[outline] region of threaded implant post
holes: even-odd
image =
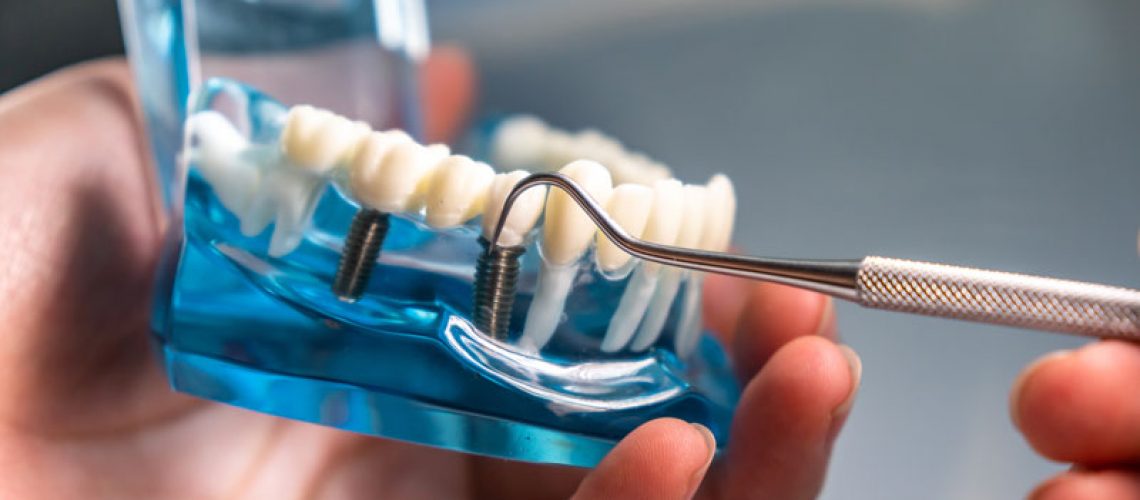
[[[345,238],[344,246],[331,290],[342,300],[348,302],[354,302],[360,298],[367,285],[373,268],[378,257],[389,226],[389,214],[366,208],[359,211],[353,219],[349,230]]]
[[[526,251],[524,246],[505,246],[492,245],[484,238],[479,238],[484,250],[477,259],[474,288],[474,318],[476,327],[495,339],[506,340],[509,330],[510,322],[520,270],[521,255]]]

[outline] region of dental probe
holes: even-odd
[[[871,308],[980,322],[1094,337],[1140,340],[1140,291],[1098,284],[908,260],[871,256],[856,260],[819,260],[764,258],[698,250],[652,243],[632,237],[620,227],[582,187],[565,176],[555,173],[535,173],[518,182],[505,200],[492,242],[497,242],[505,219],[517,197],[532,186],[548,185],[561,189],[580,206],[604,234],[621,249],[642,259],[676,267],[778,283],[823,293]]]

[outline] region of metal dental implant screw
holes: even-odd
[[[524,246],[507,246],[493,245],[484,238],[479,238],[484,250],[477,259],[474,288],[474,317],[477,328],[499,341],[507,339],[520,269],[521,255],[526,251]]]
[[[376,210],[365,208],[358,212],[352,221],[344,242],[344,246],[332,286],[333,293],[342,301],[354,302],[360,298],[367,284],[389,227],[389,215]]]

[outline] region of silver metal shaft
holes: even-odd
[[[1045,330],[1088,336],[1140,340],[1140,291],[1097,284],[880,257],[851,260],[815,260],[764,258],[705,251],[657,244],[631,237],[575,182],[557,173],[538,173],[527,177],[516,185],[506,199],[492,241],[496,241],[514,201],[525,190],[538,185],[549,185],[562,190],[576,202],[611,241],[628,253],[646,260],[683,268],[779,283],[823,293],[873,308]]]

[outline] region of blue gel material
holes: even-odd
[[[273,225],[255,237],[242,236],[237,219],[219,203],[210,185],[189,165],[184,211],[184,239],[171,242],[165,281],[169,295],[159,294],[155,331],[173,388],[192,395],[261,412],[357,432],[467,452],[519,460],[592,467],[621,438],[642,423],[662,416],[706,425],[724,444],[739,391],[723,349],[711,336],[704,335],[696,352],[682,361],[669,348],[679,308],[675,306],[660,342],[647,352],[606,354],[597,347],[627,279],[602,276],[583,264],[555,339],[538,354],[528,354],[480,334],[470,321],[473,267],[480,248],[478,221],[452,230],[432,230],[413,218],[393,216],[379,263],[360,302],[340,302],[329,290],[345,232],[357,207],[333,187],[326,187],[299,248],[285,256],[269,257],[267,248]],[[241,109],[226,111],[244,115],[252,141],[272,144],[283,106],[235,82],[212,81],[203,86],[189,113],[212,108],[224,93],[243,92]],[[524,255],[522,278],[511,327],[512,341],[522,328],[540,261],[533,241]]]

